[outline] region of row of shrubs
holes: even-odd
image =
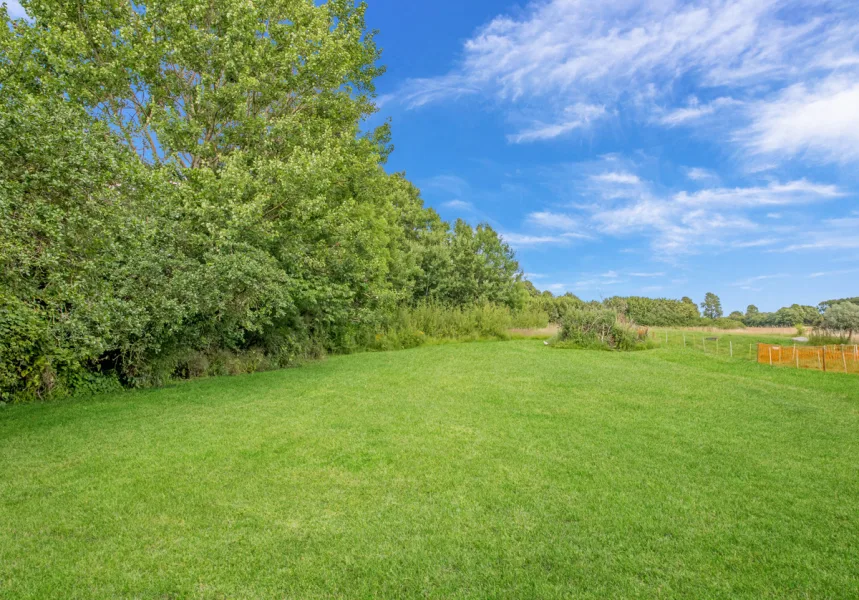
[[[383,351],[407,349],[429,344],[453,341],[496,340],[508,339],[510,328],[545,328],[549,322],[548,315],[532,305],[517,310],[489,302],[463,306],[452,306],[426,301],[413,306],[402,306],[387,317],[382,324],[372,327],[356,327],[350,336],[339,341],[337,352]],[[216,346],[203,349],[165,351],[148,363],[148,385],[163,385],[171,381],[204,377],[236,375],[267,371],[296,366],[325,357],[331,350],[330,339],[304,341],[297,350],[276,352],[261,346],[237,351]],[[114,392],[128,386],[106,360],[103,365],[94,365],[88,370],[76,372],[74,379],[58,377],[52,369],[42,367],[40,377],[53,380],[41,382],[42,388],[51,390],[50,398],[57,399],[73,395]],[[38,399],[39,394],[0,398],[0,404],[5,400],[22,401]]]

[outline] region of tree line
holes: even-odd
[[[559,324],[567,312],[578,308],[610,309],[628,321],[644,326],[669,327],[713,326],[726,328],[745,327],[787,327],[802,326],[821,327],[837,330],[844,330],[827,320],[826,316],[837,307],[836,313],[849,313],[859,309],[859,298],[847,298],[824,301],[816,306],[794,304],[772,312],[761,312],[756,305],[749,305],[745,313],[738,311],[731,312],[726,318],[719,296],[709,291],[700,305],[687,296],[680,299],[614,296],[601,301],[584,302],[572,294],[556,297],[547,291],[540,292],[530,282],[526,282],[534,304],[549,314],[550,320]],[[859,331],[859,323],[851,329]]]
[[[368,347],[403,307],[426,303],[460,307],[489,303],[512,311],[528,301],[514,253],[489,225],[448,224],[423,204],[418,190],[401,174],[388,174],[383,167],[392,149],[388,124],[366,133],[362,128],[374,110],[374,81],[382,72],[374,36],[365,26],[365,5],[343,0],[318,4],[311,0],[213,0],[147,0],[139,2],[29,0],[23,3],[32,19],[12,21],[0,6],[0,325],[0,401],[124,385],[143,387],[244,357],[244,368],[287,365],[307,357]]]

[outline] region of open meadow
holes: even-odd
[[[429,346],[407,351],[335,357],[300,368],[238,377],[203,379],[162,389],[0,408],[0,598],[19,598],[851,598],[859,597],[859,377],[779,369],[675,347],[625,353],[552,349],[537,340]]]

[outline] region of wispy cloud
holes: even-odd
[[[443,203],[442,206],[449,209],[464,211],[470,211],[474,210],[474,206],[469,202],[464,201],[456,199],[458,200],[453,200]]]
[[[620,114],[668,126],[693,124],[730,108],[737,141],[756,153],[784,157],[810,152],[825,160],[842,161],[859,159],[857,96],[859,92],[859,14],[850,0],[703,0],[681,3],[660,0],[583,2],[574,0],[535,0],[513,15],[501,14],[482,26],[465,42],[459,62],[447,74],[407,81],[397,94],[403,104],[412,107],[468,96],[494,100],[514,123],[531,114],[530,124],[509,135],[510,142],[521,143],[552,139],[583,128],[597,120]],[[694,95],[679,105],[673,98],[679,80]]]
[[[826,219],[813,228],[803,232],[802,240],[778,249],[771,250],[775,252],[788,252],[828,250],[831,252],[843,250],[852,250],[859,249],[859,237],[856,232],[859,231],[859,218],[851,217]]]
[[[637,175],[625,172],[610,172],[591,176],[590,179],[597,182],[609,183],[625,185],[638,185],[641,181]]]
[[[505,233],[501,235],[504,241],[516,248],[549,245],[561,245],[569,242],[566,238],[559,236],[548,236],[532,235],[512,233]]]
[[[605,115],[605,107],[581,104],[565,108],[563,117],[560,121],[548,124],[540,122],[536,122],[526,129],[517,133],[508,136],[508,141],[518,144],[553,139],[564,135],[578,129],[584,128],[594,120]]]
[[[859,269],[847,269],[843,270],[839,270],[813,273],[808,276],[810,278],[820,278],[838,276],[856,273],[859,273]]]
[[[698,167],[688,168],[686,173],[688,178],[694,181],[698,181],[717,180],[718,176],[713,172],[707,169],[702,168]]]
[[[844,197],[846,193],[838,186],[801,179],[786,182],[770,181],[766,184],[732,188],[709,186],[691,191],[667,192],[630,169],[604,169],[594,172],[593,166],[588,166],[574,187],[584,194],[594,196],[594,201],[580,201],[571,203],[574,212],[561,214],[550,212],[532,213],[528,222],[544,231],[571,229],[605,236],[624,237],[638,235],[649,237],[656,257],[663,259],[698,253],[707,247],[721,251],[775,246],[788,236],[790,228],[778,226],[767,220],[761,220],[757,211],[770,206],[800,206],[825,202]],[[621,158],[613,156],[603,160],[604,165],[625,163]]]
[[[763,275],[750,277],[731,283],[730,286],[747,288],[753,284],[774,279],[781,279],[789,276],[786,274],[774,274],[770,275]]]
[[[779,205],[799,204],[835,198],[845,195],[837,186],[829,184],[816,184],[803,179],[784,183],[773,182],[764,187],[726,188],[715,188],[702,190],[692,193],[682,192],[676,195],[675,199],[680,203],[699,206],[705,205],[734,206],[745,206],[749,207]]]
[[[852,78],[840,74],[831,77],[816,86],[803,83],[793,85],[772,101],[762,101],[754,108],[751,125],[739,133],[739,137],[754,154],[789,158],[799,155],[805,155],[822,161],[846,163],[859,159],[859,78]]]
[[[708,104],[700,104],[697,98],[693,97],[688,106],[677,108],[670,110],[662,116],[657,118],[658,123],[668,126],[676,126],[698,121],[703,118],[713,115],[721,109],[739,104],[737,101],[730,98],[718,98]]]
[[[759,248],[773,245],[779,242],[779,240],[775,238],[763,238],[759,239],[732,242],[731,247],[737,249]]]
[[[547,211],[529,213],[526,221],[529,225],[540,230],[547,231],[561,231],[561,237],[567,240],[575,240],[573,239],[585,240],[594,239],[594,235],[584,230],[586,225],[581,218],[562,213]]]

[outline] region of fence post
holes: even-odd
[[[825,372],[827,371],[826,358],[826,345],[824,345],[822,354],[823,358],[823,371]]]
[[[733,351],[732,342],[733,341],[729,342],[730,346],[730,357],[733,357]]]
[[[818,368],[821,369],[822,367],[820,351],[819,347],[816,351],[816,353],[818,360]]]
[[[750,343],[749,346],[749,358],[751,361],[752,355],[752,348],[753,344]]]
[[[844,353],[844,346],[842,343],[841,347],[841,351],[843,364],[845,373],[847,373],[848,372],[845,354]]]
[[[773,366],[772,355],[772,346],[770,346],[769,349],[769,360],[770,366]]]
[[[665,340],[667,346],[668,343],[668,331],[666,331],[665,336]]]
[[[686,337],[684,332],[683,336],[683,340],[684,348],[685,348],[687,344],[686,343]]]

